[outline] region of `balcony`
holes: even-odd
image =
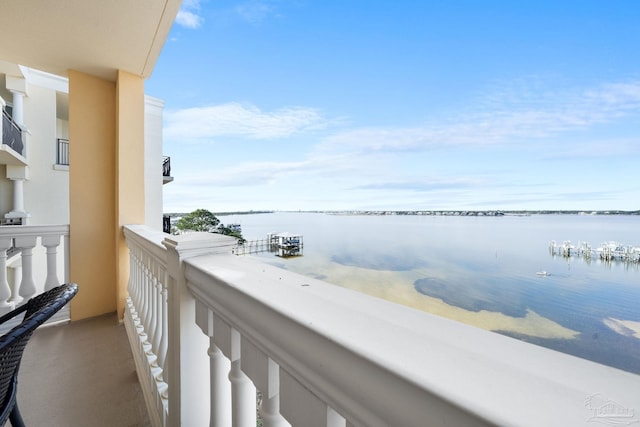
[[[640,376],[454,322],[266,265],[250,258],[231,255],[236,242],[227,236],[200,233],[172,236],[141,226],[124,226],[130,257],[129,295],[125,306],[124,323],[151,426],[256,426],[256,392],[262,396],[259,410],[264,426],[344,427],[349,426],[511,425],[549,426],[588,425],[592,422],[637,422],[640,416]],[[87,334],[99,333],[104,318],[38,331],[31,360],[23,365],[24,377],[32,370],[42,379],[48,377],[52,358],[38,356],[48,351],[58,354],[58,347],[39,350],[39,340],[56,341],[51,337],[87,322]],[[117,354],[126,361],[130,351],[114,345],[109,350],[79,361],[77,366],[66,374],[75,379],[90,377],[88,363],[97,369]],[[101,381],[91,381],[87,388],[97,396],[112,389]],[[21,380],[22,397],[36,392],[39,384]],[[101,406],[118,405],[105,399]],[[72,406],[73,396],[64,404]],[[127,364],[124,372],[132,374]]]
[[[69,140],[67,139],[58,138],[56,146],[56,165],[69,166]]]
[[[149,420],[124,327],[114,313],[59,326],[43,327],[35,332],[26,348],[22,361],[19,377],[18,400],[26,426],[74,427],[150,426]]]
[[[170,157],[168,156],[163,156],[162,172],[163,180],[163,184],[165,184],[173,181],[174,178],[171,175],[171,168]]]
[[[26,166],[27,162],[24,156],[24,148],[22,130],[19,126],[3,108],[2,111],[2,119],[0,122],[0,134],[3,136],[0,144],[0,164],[14,165],[21,166]],[[4,103],[0,97],[0,104]]]

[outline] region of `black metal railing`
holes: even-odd
[[[69,140],[65,139],[57,138],[57,147],[56,164],[61,165],[69,165]]]
[[[163,232],[169,234],[171,234],[171,221],[170,216],[166,215],[164,215],[163,218]]]
[[[16,152],[21,155],[24,155],[23,151],[24,147],[22,139],[22,130],[18,125],[7,112],[3,110],[2,113],[2,144],[7,145]]]
[[[162,167],[163,173],[163,177],[169,177],[171,176],[171,172],[170,157],[168,156],[164,156],[163,159],[163,163]]]

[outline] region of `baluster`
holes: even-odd
[[[231,366],[230,362],[216,345],[212,337],[210,337],[210,346],[208,353],[210,361],[210,426],[217,427],[227,426],[231,425],[232,415],[230,402],[232,393],[231,390],[231,385],[228,379],[228,374]]]
[[[213,315],[214,342],[228,358],[231,362],[231,368],[229,372],[228,378],[231,383],[232,423],[232,427],[254,427],[256,424],[256,413],[255,409],[256,399],[256,389],[250,379],[241,369],[241,336],[239,332],[234,329],[223,320]]]
[[[262,401],[260,405],[260,414],[262,418],[264,427],[286,427],[290,425],[280,413],[279,378],[279,366],[251,342],[243,337],[241,342],[242,358],[242,370],[253,382],[262,394]]]
[[[33,248],[36,246],[37,236],[23,236],[15,238],[15,245],[22,250],[22,278],[19,295],[26,299],[35,295],[37,291],[33,275]]]
[[[143,270],[142,261],[141,257],[142,257],[141,249],[138,247],[136,247],[136,261],[135,284],[135,296],[136,294],[135,303],[136,315],[139,323],[141,324],[143,290],[142,281]]]
[[[148,260],[149,264],[149,284],[148,282],[149,296],[148,300],[149,308],[148,330],[147,332],[149,345],[153,354],[157,354],[156,338],[157,314],[157,288],[156,263],[150,256]]]
[[[11,285],[10,283],[12,297],[8,301],[17,305],[17,304],[23,301],[23,299],[19,294],[20,285],[22,278],[22,271],[21,266],[17,266],[13,267],[7,267],[12,270],[13,278]]]
[[[0,238],[0,307],[10,307],[12,306],[8,301],[12,294],[7,279],[7,269],[6,265],[7,257],[7,251],[11,246],[11,238]]]
[[[279,394],[275,394],[273,397],[269,398],[263,393],[262,401],[260,407],[260,414],[263,420],[264,427],[290,427],[290,425],[282,416],[279,411],[280,406],[279,401]]]
[[[214,316],[212,312],[206,305],[201,302],[196,300],[196,323],[205,335],[209,336],[209,346],[207,353],[209,357],[210,391],[210,421],[209,425],[212,427],[227,427],[232,425],[231,403],[232,398],[231,385],[228,379],[231,365],[229,359],[226,357],[214,338]],[[221,337],[226,334],[227,330],[219,328]]]
[[[162,284],[161,282],[162,266],[156,262],[155,287],[154,295],[155,313],[154,324],[155,326],[153,342],[152,344],[156,355],[158,367],[162,368],[162,364],[159,357],[160,351],[160,344],[163,332],[162,329]]]
[[[148,256],[145,254],[143,254],[142,262],[142,266],[143,274],[142,272],[141,282],[143,293],[143,297],[141,303],[141,310],[143,315],[142,322],[144,329],[145,334],[148,336],[149,326],[151,313],[150,306],[149,302],[151,298],[150,293],[150,274],[148,266]]]
[[[45,282],[44,291],[49,290],[61,284],[60,283],[57,273],[57,249],[60,244],[60,235],[53,236],[43,236],[41,239],[42,245],[46,248],[47,270],[47,274]]]
[[[256,413],[255,409],[256,401],[256,389],[252,382],[241,369],[241,360],[238,358],[231,362],[231,369],[229,375],[229,379],[231,383],[232,393],[232,413],[233,427],[254,427],[256,424]],[[238,335],[237,340],[239,341],[240,337],[238,332],[234,330],[233,333]]]
[[[145,342],[147,338],[147,334],[145,322],[145,311],[147,308],[145,304],[145,275],[144,256],[144,252],[142,248],[136,246],[136,254],[138,269],[137,268],[136,280],[137,296],[136,310],[137,320],[137,331],[139,339],[138,344],[139,350],[142,355],[146,354]]]
[[[161,291],[161,337],[158,356],[158,365],[162,368],[164,381],[168,381],[168,377],[166,374],[167,365],[166,361],[168,342],[168,302],[167,298],[168,292],[167,286],[168,276],[166,271],[163,271],[163,279],[161,283],[162,290]]]
[[[132,312],[132,316],[137,327],[139,321],[138,317],[139,311],[139,290],[138,281],[139,269],[138,248],[130,244],[129,250],[130,252],[130,261],[131,269],[129,277],[129,294],[131,301]]]
[[[131,308],[135,310],[136,304],[136,293],[137,291],[135,278],[137,274],[138,268],[135,248],[133,248],[129,243],[130,271],[128,285],[128,292],[129,298],[131,302]]]

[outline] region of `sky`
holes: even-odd
[[[633,0],[438,1],[398,0],[184,0],[152,75],[145,85],[146,93],[164,100],[163,152],[171,158],[173,182],[163,187],[164,212],[188,212],[202,207],[215,212],[259,210],[639,210],[640,202],[640,2]]]

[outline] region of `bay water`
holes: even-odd
[[[265,239],[268,233],[285,232],[301,234],[304,242],[303,257],[281,258],[269,252],[253,255],[264,261],[292,271],[401,304],[624,370],[640,374],[640,264],[617,261],[607,263],[597,258],[567,257],[550,254],[549,241],[589,242],[594,248],[604,242],[615,241],[625,245],[640,246],[640,216],[624,215],[547,215],[480,217],[397,215],[362,215],[295,212],[276,212],[259,214],[218,216],[224,224],[241,223],[243,236],[248,240]]]

